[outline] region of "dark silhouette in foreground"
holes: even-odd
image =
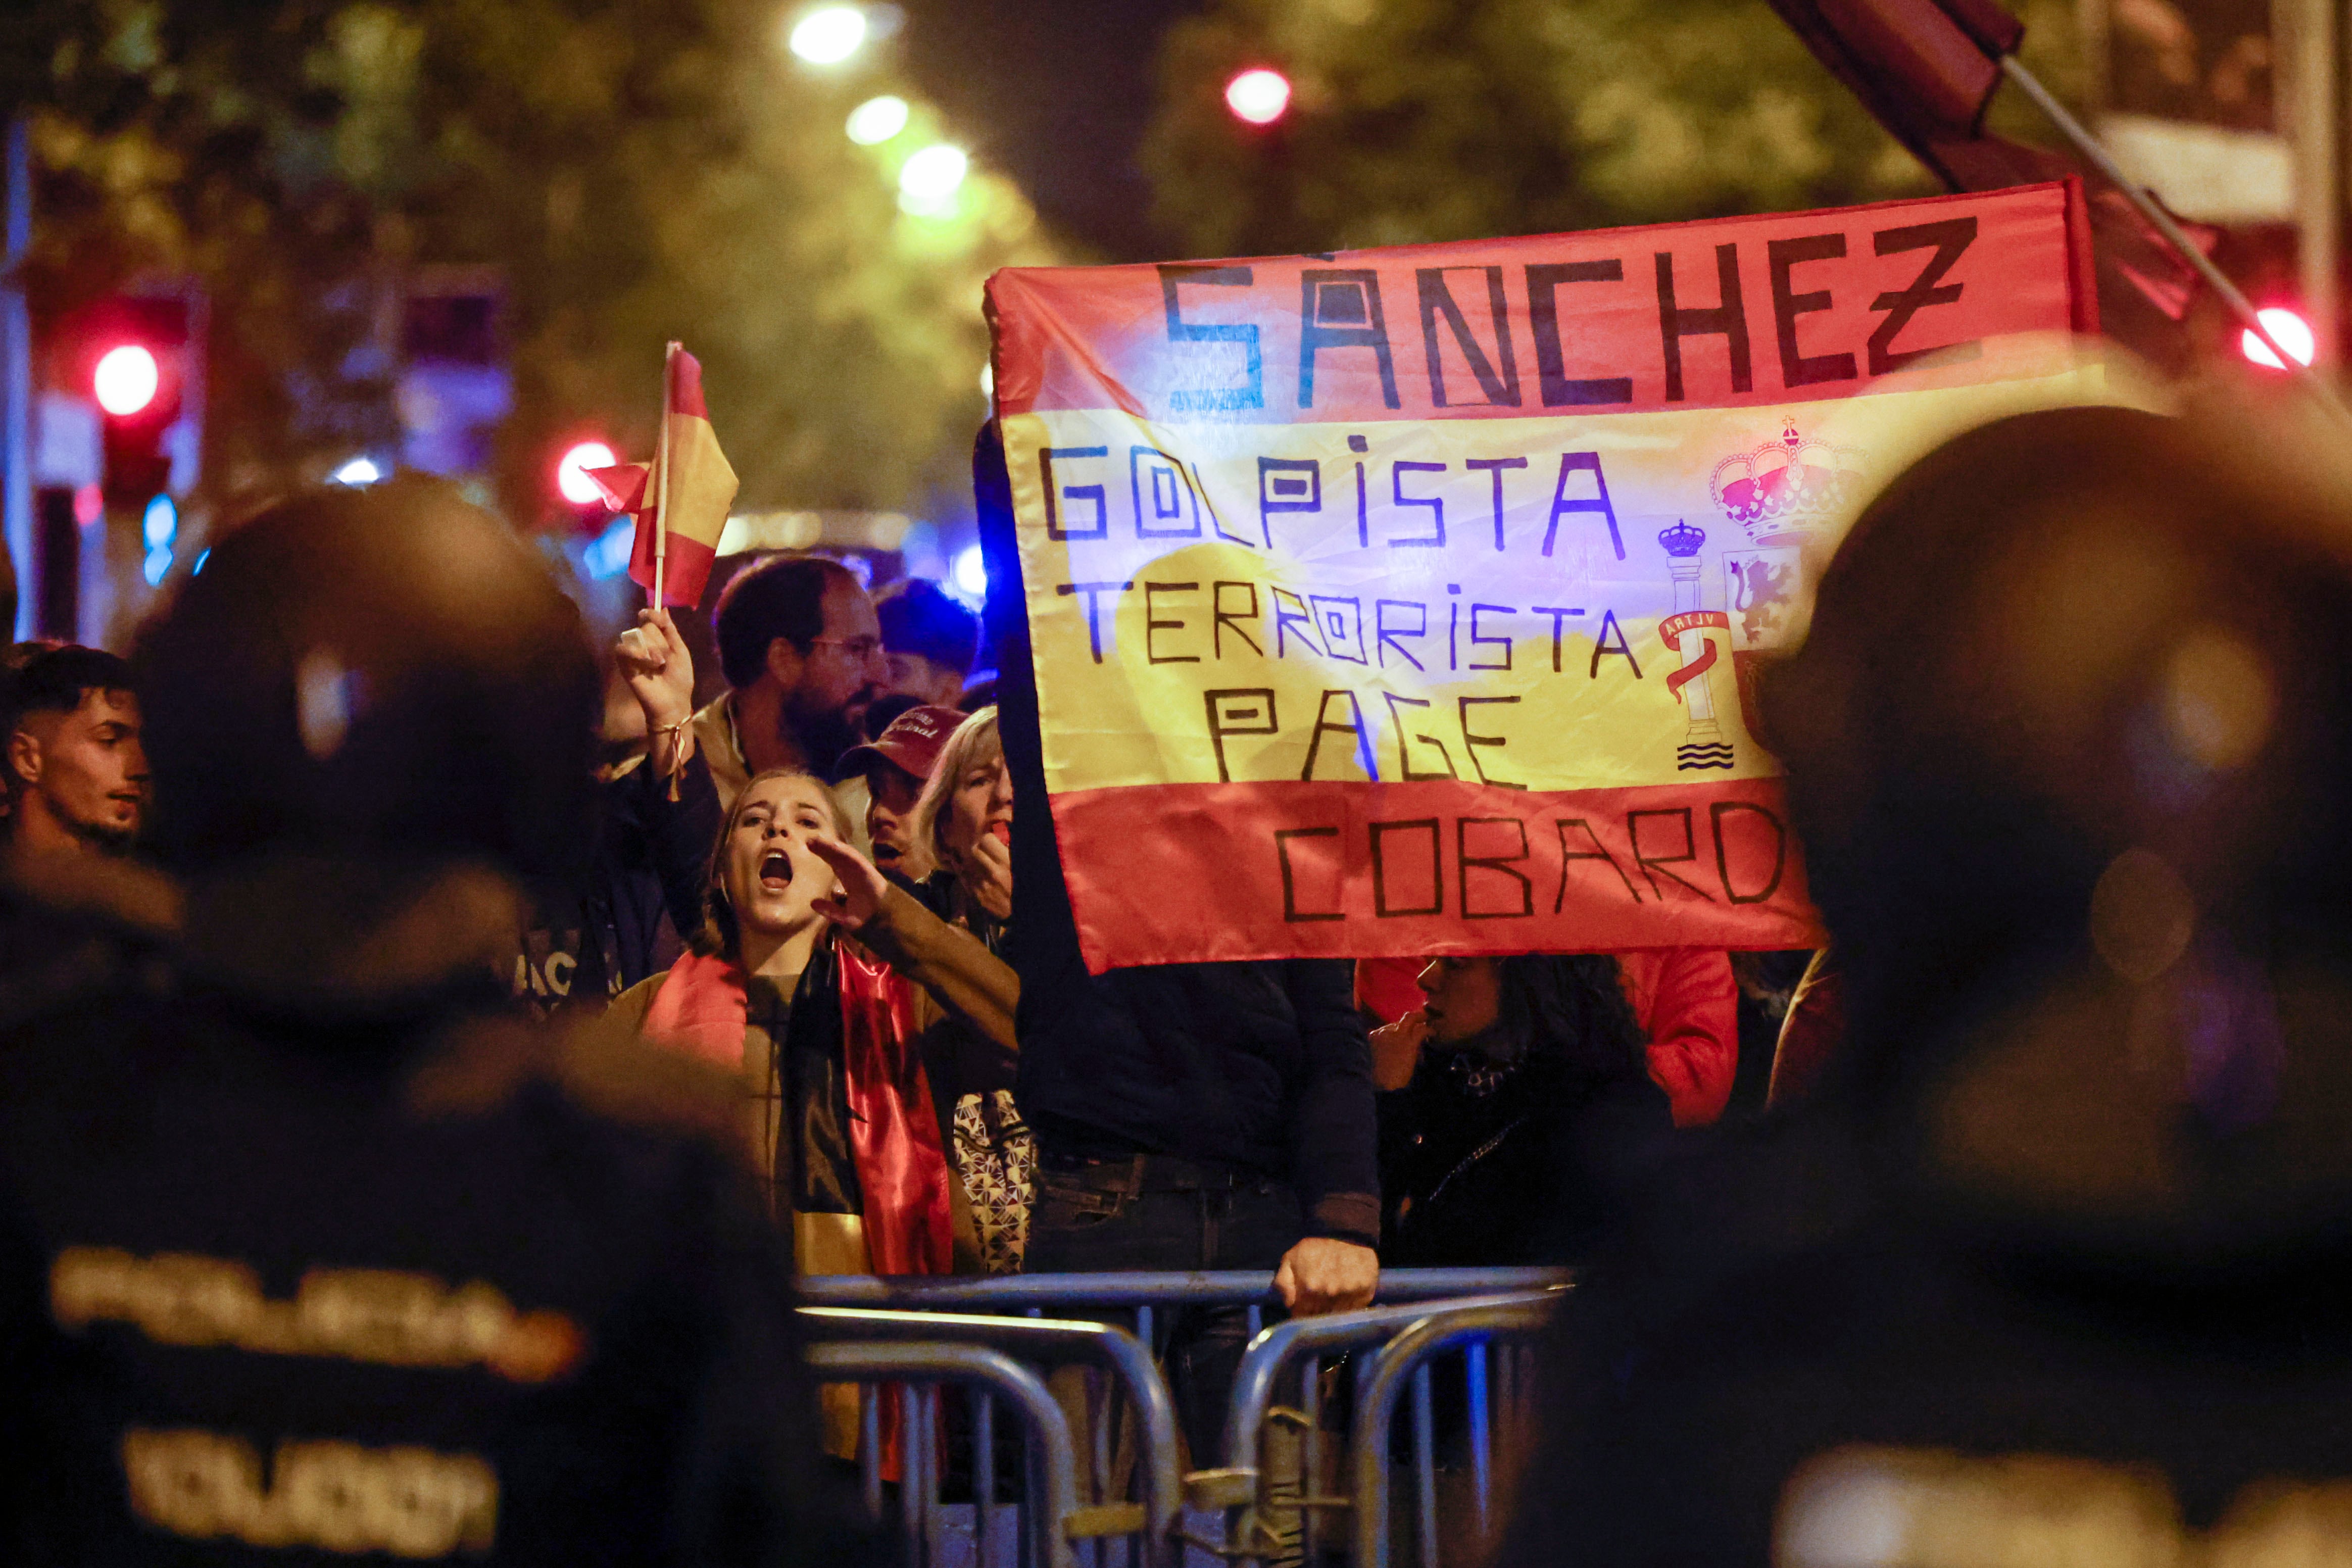
[[[1504,1561],[1551,1562],[1991,1564],[2038,1541],[2061,1561],[2292,1560],[2298,1543],[2352,1534],[2351,1335],[2337,1287],[2352,1259],[2352,535],[2343,494],[2305,477],[2323,465],[2311,453],[2219,446],[2194,423],[2107,408],[2014,417],[1956,439],[1893,481],[1827,566],[1805,647],[1768,677],[1764,710],[1840,966],[1848,1031],[1807,1104],[1687,1171],[1623,1257],[1573,1303],[1556,1339],[1547,1437],[1528,1475]]]

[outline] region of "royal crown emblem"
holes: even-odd
[[[1849,515],[1864,480],[1856,466],[1862,455],[1801,436],[1793,418],[1788,419],[1781,438],[1765,442],[1749,452],[1727,458],[1717,465],[1710,479],[1710,498],[1728,518],[1741,525],[1753,542],[1761,545],[1793,542]]]
[[[1679,519],[1675,524],[1658,533],[1658,541],[1669,556],[1679,559],[1696,556],[1706,542],[1706,532]]]

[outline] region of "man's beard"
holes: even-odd
[[[140,826],[135,822],[127,827],[106,822],[73,821],[70,826],[74,836],[100,853],[115,856],[128,856],[135,848]]]
[[[849,716],[848,705],[844,708],[797,710],[788,702],[782,710],[781,720],[787,740],[799,752],[808,769],[829,782],[842,756],[852,747],[861,743],[864,738]]]

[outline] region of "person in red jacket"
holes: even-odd
[[[1624,990],[1646,1038],[1650,1076],[1668,1095],[1676,1127],[1709,1125],[1722,1115],[1732,1091],[1738,1059],[1738,993],[1727,953],[1720,950],[1686,948],[1616,952]],[[1403,958],[1359,960],[1357,970],[1357,1003],[1360,1009],[1390,1024],[1421,1003],[1413,981],[1425,961]]]
[[[1732,1092],[1738,1059],[1738,991],[1727,952],[1717,949],[1677,948],[1621,952],[1615,955],[1636,1017],[1647,1035],[1650,1076],[1668,1093],[1676,1127],[1710,1125],[1722,1115]]]

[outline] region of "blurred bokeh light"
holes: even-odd
[[[803,15],[793,25],[789,35],[789,47],[796,57],[810,64],[827,67],[844,63],[856,54],[867,39],[868,23],[863,8],[856,5],[835,4],[817,6]]]
[[[2311,325],[2297,312],[2280,306],[2261,309],[2256,316],[2275,343],[2299,364],[2308,366],[2315,358],[2316,341]],[[2274,369],[2285,369],[2270,347],[2250,328],[2242,331],[2241,347],[2245,358],[2257,364]]]
[[[1270,68],[1257,68],[1236,74],[1227,85],[1224,96],[1228,107],[1235,116],[1251,124],[1268,125],[1280,119],[1288,108],[1292,92],[1291,83],[1283,74]]]
[[[950,208],[969,171],[969,157],[961,149],[941,142],[920,150],[908,158],[899,174],[900,205],[908,212],[920,216],[943,216]]]
[[[158,392],[160,378],[157,363],[150,350],[136,344],[123,344],[110,350],[99,360],[93,377],[93,393],[101,408],[110,415],[127,417],[146,408]]]
[[[866,100],[856,107],[848,117],[845,130],[850,140],[861,145],[874,145],[888,141],[906,128],[909,118],[909,106],[904,99],[892,95],[883,95]]]
[[[574,445],[564,453],[559,462],[557,475],[558,489],[565,500],[576,505],[586,505],[603,500],[603,493],[585,470],[614,466],[617,460],[612,447],[600,441],[585,441]]]

